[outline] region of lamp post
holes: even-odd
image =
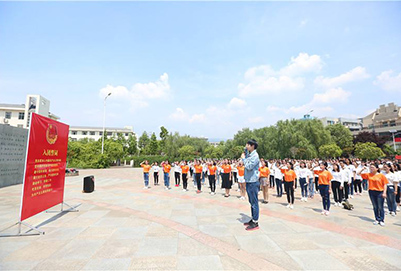
[[[102,142],[102,148],[101,152],[103,155],[104,151],[104,141],[105,125],[106,109],[106,100],[112,93],[110,92],[104,99],[104,109],[103,124]]]

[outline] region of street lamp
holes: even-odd
[[[104,146],[105,126],[106,109],[106,100],[112,93],[110,92],[104,99],[104,109],[103,124],[102,142],[102,148],[101,152],[103,155],[104,151]]]
[[[395,138],[395,133],[398,131],[396,130],[389,130],[390,133],[392,133],[393,141],[393,145],[394,151],[396,151]]]

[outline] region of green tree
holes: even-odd
[[[367,159],[372,160],[380,158],[385,156],[385,154],[383,152],[375,143],[371,142],[368,142],[364,143],[357,143],[355,147],[355,155],[359,158],[363,159]]]
[[[158,144],[159,146],[155,133],[152,133],[148,147],[149,151],[147,152],[152,155],[156,155],[158,152]]]
[[[167,129],[163,126],[161,126],[160,129],[161,130],[159,135],[161,140],[160,141],[160,148],[163,153],[165,151],[164,147],[165,149],[166,140],[169,135],[169,133]]]
[[[138,148],[137,143],[137,139],[135,134],[129,134],[127,141],[127,154],[129,155],[133,155],[137,154]]]
[[[181,160],[190,160],[194,159],[195,155],[195,149],[194,147],[189,145],[184,145],[186,146],[182,146],[178,151],[179,157]]]
[[[336,124],[327,126],[326,128],[330,133],[332,139],[336,144],[336,145],[340,147],[343,151],[348,150],[353,147],[353,136],[350,130],[346,127],[339,123]]]
[[[142,154],[147,154],[146,151],[147,151],[146,147],[149,145],[150,141],[150,140],[148,135],[145,130],[139,139],[138,144],[138,146]]]
[[[334,143],[331,144],[323,145],[319,147],[319,153],[320,157],[325,158],[336,158],[341,156],[342,152],[341,148]]]

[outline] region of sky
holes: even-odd
[[[72,126],[103,126],[103,102],[108,93],[113,93],[106,99],[106,127],[132,126],[139,136],[143,131],[160,133],[160,126],[164,126],[171,132],[217,139],[228,139],[243,128],[259,128],[271,125],[282,119],[300,118],[312,110],[313,117],[363,117],[372,112],[381,104],[393,102],[401,106],[401,2],[150,2],[0,2],[0,103],[24,104],[26,94],[39,94],[51,101],[50,111],[60,117],[61,121]]]

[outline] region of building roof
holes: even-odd
[[[25,109],[25,105],[23,104],[1,104],[0,102],[0,108],[14,108]]]
[[[70,126],[70,130],[85,130],[92,131],[90,130],[102,131],[103,129],[103,127],[97,127],[79,126]],[[120,131],[129,132],[133,132],[132,129],[124,128],[109,127],[105,127],[105,130],[108,131]]]

